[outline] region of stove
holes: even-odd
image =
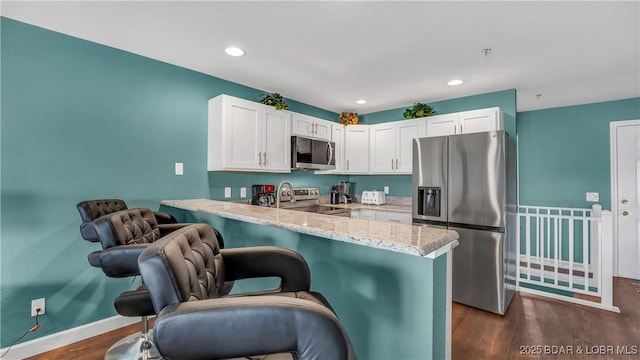
[[[291,198],[291,191],[287,188],[282,188],[280,195],[280,208],[291,210],[322,214],[349,217],[351,216],[351,211],[347,208],[337,206],[333,207],[320,205],[320,191],[318,187],[303,187],[299,188],[293,188],[293,192],[295,197],[295,202],[290,202]]]

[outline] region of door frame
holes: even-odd
[[[617,130],[619,127],[633,125],[640,125],[640,120],[624,120],[620,121],[610,121],[610,148],[611,178],[611,203],[613,239],[613,276],[619,276],[618,266],[619,261],[618,256],[618,217],[619,209],[617,200],[618,196],[617,179],[618,181],[617,172],[618,169],[617,162],[618,153],[617,155]]]

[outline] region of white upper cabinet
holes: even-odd
[[[396,128],[392,122],[370,126],[370,169],[372,173],[393,173],[395,168],[396,154]]]
[[[427,123],[426,136],[430,137],[479,132],[498,130],[503,130],[503,118],[502,111],[497,107],[491,108],[441,115],[437,115],[425,118]]]
[[[332,136],[331,140],[335,143],[335,162],[336,168],[332,171],[339,173],[343,172],[345,167],[345,126],[339,123],[335,123],[331,125],[332,131]]]
[[[436,115],[426,118],[426,136],[430,137],[452,135],[456,134],[457,129],[458,125],[458,117],[459,119],[457,112],[452,114]]]
[[[492,108],[468,111],[459,113],[460,133],[470,133],[500,130],[504,130],[503,119],[503,113],[498,107]]]
[[[369,126],[365,125],[349,125],[345,127],[345,165],[343,173],[354,174],[365,174],[369,172]]]
[[[335,161],[335,169],[329,170],[320,170],[313,172],[316,174],[340,174],[345,172],[345,126],[338,123],[331,123],[331,131],[332,135],[330,141],[335,143],[334,153]]]
[[[411,174],[412,170],[412,139],[426,136],[425,131],[425,119],[413,119],[373,125],[370,129],[370,169],[371,173],[382,174],[386,173]]]
[[[270,172],[290,172],[290,132],[291,113],[286,111],[280,111],[270,106],[226,95],[221,95],[209,101],[208,132],[208,171],[235,170]]]
[[[333,122],[298,113],[292,113],[292,135],[297,135],[314,138],[325,140],[331,140],[332,136],[332,126]]]

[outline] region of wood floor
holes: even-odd
[[[630,279],[614,278],[614,304],[622,310],[619,314],[561,301],[518,292],[504,317],[455,303],[452,310],[452,358],[456,360],[479,359],[589,359],[640,359],[640,296],[632,286]]]
[[[614,304],[620,308],[620,314],[523,293],[516,294],[504,317],[455,303],[452,310],[452,356],[453,360],[536,359],[587,359],[591,360],[604,359],[640,359],[640,296],[632,286],[630,279],[614,278]],[[27,359],[30,360],[55,360],[64,359],[85,360],[102,359],[105,352],[114,342],[127,335],[140,330],[136,324],[45,353]],[[562,350],[573,353],[559,354]],[[578,349],[582,349],[582,353],[578,355]]]

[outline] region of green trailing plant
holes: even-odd
[[[428,105],[420,103],[415,103],[413,107],[405,110],[403,114],[404,118],[408,119],[412,119],[431,116],[437,113]]]
[[[261,94],[260,97],[260,103],[266,105],[273,106],[278,110],[288,110],[288,106],[285,101],[282,95],[281,95],[277,93],[271,93],[269,94]]]

